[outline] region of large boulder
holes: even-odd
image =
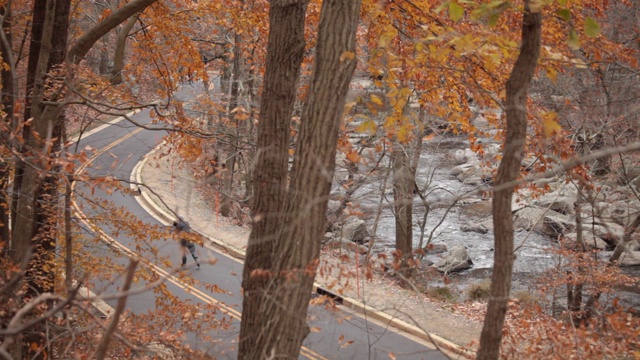
[[[539,206],[539,207],[555,211],[564,214],[574,214],[575,212],[574,207],[576,199],[575,196],[565,195],[560,195],[557,193],[550,193],[544,195],[535,201],[535,205]]]
[[[471,268],[473,263],[466,249],[460,246],[455,246],[450,252],[448,256],[435,265],[436,269],[440,272],[447,274],[462,271]]]
[[[337,200],[329,200],[328,202],[327,209],[327,213],[328,213],[332,214],[337,212],[341,205],[341,202]]]
[[[624,235],[624,227],[615,223],[611,222],[604,223],[589,223],[585,225],[587,228],[591,229],[596,236],[604,240],[609,243],[616,243],[622,239]]]
[[[609,244],[605,241],[596,236],[589,231],[583,231],[583,241],[587,247],[588,247],[600,250],[604,250],[608,248]],[[577,233],[573,232],[564,235],[562,245],[568,248],[578,248],[577,237]]]
[[[485,234],[490,230],[483,224],[485,223],[476,223],[468,222],[465,224],[461,225],[460,229],[464,232],[476,232],[481,234]]]
[[[347,219],[338,232],[339,237],[358,243],[362,243],[366,241],[370,238],[370,234],[367,228],[364,220],[352,216]]]
[[[524,230],[529,231],[534,230],[539,232],[543,232],[543,222],[546,211],[547,210],[535,207],[524,207],[515,212],[514,223],[514,228],[517,230]]]
[[[464,171],[456,176],[459,181],[467,185],[475,186],[482,185],[489,185],[493,180],[492,176],[489,169],[483,168],[477,165],[472,165]]]
[[[617,224],[625,227],[630,225],[634,221],[634,216],[638,211],[640,209],[631,209],[630,207],[618,206],[611,206],[611,212],[610,216],[613,222]]]
[[[611,221],[615,223],[624,227],[628,226],[632,223],[635,218],[636,214],[640,211],[640,208],[634,206],[634,202],[620,201],[615,201],[604,208],[602,212],[602,219],[605,221]]]
[[[450,171],[450,175],[455,176],[457,176],[465,172],[470,169],[474,168],[474,165],[470,164],[462,164],[457,166],[456,166]]]
[[[469,150],[468,148],[463,150],[461,149],[456,150],[453,156],[453,162],[455,165],[459,165],[467,163],[477,163],[478,161],[477,154],[470,149]]]
[[[640,251],[626,251],[624,252],[623,252],[619,259],[618,263],[621,267],[640,266]]]
[[[552,237],[556,237],[560,235],[564,235],[574,231],[575,227],[575,217],[559,213],[555,211],[550,210],[545,213],[543,221],[543,233],[547,235]]]

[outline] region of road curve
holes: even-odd
[[[328,310],[321,306],[311,306],[309,313],[310,326],[315,330],[306,338],[300,355],[301,359],[439,359],[447,359],[445,355],[411,338],[341,307],[336,310]],[[199,281],[196,285],[177,276],[176,269],[165,263],[156,262],[156,258],[147,259],[145,267],[168,279],[167,287],[178,297],[196,304],[216,305],[217,310],[216,318],[231,325],[210,335],[217,341],[202,341],[202,335],[194,332],[187,335],[187,341],[192,348],[204,351],[221,359],[235,359],[237,354],[237,340],[241,307],[240,286],[241,282],[242,264],[235,259],[218,252],[212,247],[207,247],[206,257],[217,259],[215,264],[203,263],[201,270],[189,269],[192,278]],[[166,132],[157,130],[146,130],[122,120],[82,138],[79,142],[80,148],[87,146],[99,149],[86,168],[92,176],[111,176],[127,180],[137,163],[148,153],[157,146]],[[114,251],[133,256],[141,253],[135,249],[141,245],[109,226],[97,230],[92,219],[100,214],[90,211],[88,204],[96,199],[103,199],[125,209],[147,224],[159,226],[166,225],[147,212],[131,194],[111,193],[95,190],[91,198],[76,198],[76,217],[84,228],[98,232],[102,240],[101,246],[93,246],[92,252],[98,256],[113,257]],[[154,310],[156,298],[152,291],[148,291],[131,297],[127,303],[128,311],[141,314]],[[148,239],[148,244],[158,249],[159,255],[175,260],[174,264],[178,264],[179,256],[177,244],[166,239]],[[132,116],[137,123],[149,125],[151,118],[148,109]],[[117,282],[94,285],[96,292],[114,292]],[[198,91],[197,87],[185,86],[181,95],[188,99]],[[208,289],[213,284],[225,292],[213,294]],[[117,257],[112,260],[121,265],[127,264],[127,258]],[[77,192],[91,193],[81,183]]]

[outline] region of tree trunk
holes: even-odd
[[[529,5],[531,0],[525,0],[521,37],[522,41],[519,54],[506,85],[506,114],[507,128],[503,156],[497,172],[495,185],[498,189],[493,193],[492,211],[495,233],[495,256],[489,301],[482,331],[477,359],[498,359],[505,317],[511,285],[514,250],[513,242],[514,230],[511,203],[515,187],[514,182],[518,176],[523,156],[527,125],[527,94],[530,83],[534,74],[540,51],[541,25],[542,11],[532,12]]]
[[[281,213],[286,192],[291,115],[293,110],[296,93],[296,83],[298,79],[305,46],[304,30],[305,16],[308,0],[273,0],[270,4],[269,18],[270,26],[266,60],[266,68],[260,108],[260,123],[257,142],[257,157],[253,181],[254,186],[251,213],[253,224],[249,240],[243,272],[243,307],[238,358],[250,360],[268,357],[270,353],[269,344],[266,339],[270,334],[274,334],[276,329],[264,331],[263,327],[265,322],[262,306],[268,295],[263,291],[270,285],[266,277],[256,275],[271,269],[272,265],[277,232],[280,226],[278,219]]]
[[[126,43],[129,33],[135,24],[138,19],[136,15],[127,20],[118,33],[114,58],[113,68],[111,72],[111,77],[110,82],[115,85],[123,82],[122,72],[124,68],[124,63]]]
[[[27,66],[25,106],[24,115],[24,120],[25,124],[31,117],[32,97],[34,84],[36,78],[44,76],[44,73],[38,71],[37,67],[40,51],[42,47],[42,35],[45,18],[47,0],[35,0],[33,7],[31,29],[31,39],[29,45],[28,62]],[[11,208],[11,228],[15,229],[16,225],[18,201],[20,197],[20,191],[22,187],[23,174],[25,165],[23,161],[18,161],[15,166],[14,174],[12,203]],[[22,136],[25,143],[30,137],[30,126],[24,126]]]
[[[99,61],[97,69],[98,74],[106,76],[109,72],[109,62],[110,58],[108,49],[109,45],[109,36],[105,35],[101,42],[102,46],[100,50]]]
[[[233,204],[233,194],[234,174],[238,148],[239,124],[236,116],[239,103],[239,86],[241,79],[241,48],[242,36],[237,31],[234,37],[234,56],[232,66],[229,103],[227,111],[229,123],[226,127],[227,138],[225,146],[226,150],[225,171],[224,174],[221,207],[220,211],[222,216],[227,217],[231,216],[231,208]]]
[[[2,89],[0,89],[2,111],[5,113],[3,122],[0,126],[0,143],[13,147],[13,142],[8,135],[16,129],[14,122],[14,100],[17,94],[14,90],[15,70],[15,64],[12,47],[11,26],[12,22],[11,9],[8,5],[0,6],[0,15],[3,19],[2,26],[4,37],[0,42],[0,55],[6,66],[2,66],[0,72]],[[10,243],[9,221],[10,197],[7,192],[8,188],[10,173],[10,163],[5,159],[9,159],[9,153],[0,153],[0,241],[6,244]]]
[[[34,7],[34,18],[37,12],[44,11],[41,36],[38,40],[41,47],[30,46],[37,51],[37,62],[33,73],[27,77],[34,79],[31,96],[31,124],[25,127],[25,138],[21,152],[29,165],[22,165],[19,187],[16,196],[16,219],[12,235],[11,250],[15,261],[23,266],[28,264],[25,278],[28,283],[28,296],[36,296],[42,293],[53,291],[54,275],[49,264],[53,261],[57,235],[55,220],[58,203],[57,195],[57,177],[51,174],[56,170],[55,160],[59,153],[61,141],[61,108],[58,104],[44,105],[44,101],[54,102],[60,100],[60,89],[47,88],[45,82],[46,74],[64,61],[69,21],[70,0],[49,0]],[[46,340],[43,336],[45,330],[40,328],[41,324],[33,329],[23,338],[22,351],[29,358],[46,358],[51,349],[44,351]],[[33,344],[40,345],[34,348]]]
[[[247,86],[248,88],[248,98],[247,100],[249,113],[248,118],[245,124],[244,134],[246,141],[242,147],[246,149],[243,153],[242,159],[243,158],[245,173],[245,188],[244,201],[249,201],[253,196],[253,174],[254,164],[253,160],[255,157],[256,152],[254,139],[255,137],[255,128],[254,123],[255,117],[254,102],[256,96],[253,66],[249,66]]]
[[[261,267],[247,266],[249,259],[245,262],[243,315],[240,339],[241,343],[239,355],[240,359],[255,359],[273,356],[292,359],[297,358],[303,341],[309,331],[306,319],[324,228],[328,197],[334,170],[337,139],[347,91],[356,62],[355,53],[355,36],[359,15],[360,0],[325,0],[322,5],[316,53],[316,61],[308,98],[302,116],[300,131],[292,173],[290,188],[284,207],[279,205],[285,197],[275,200],[264,214],[278,214],[282,209],[283,217],[269,217],[264,221],[276,225],[275,237],[265,253],[258,257]],[[249,248],[262,245],[258,239],[251,237]],[[260,193],[261,184],[256,184],[256,201],[265,195]],[[306,4],[298,2],[293,8],[304,10]],[[290,132],[287,126],[278,130],[282,134]],[[260,171],[256,169],[256,178],[260,180]],[[298,31],[304,30],[301,22]],[[283,162],[286,167],[286,150]],[[276,2],[271,3],[274,12]]]
[[[413,257],[413,248],[412,243],[413,239],[412,214],[414,179],[412,175],[409,157],[404,147],[400,144],[396,144],[396,148],[393,152],[393,174],[394,204],[393,204],[395,219],[396,250],[399,254],[399,264],[401,272],[406,275],[410,273]]]

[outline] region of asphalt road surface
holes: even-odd
[[[218,260],[215,264],[202,263],[201,268],[189,268],[185,270],[196,283],[180,278],[177,273],[181,256],[178,244],[172,239],[147,239],[142,243],[122,234],[115,226],[101,223],[98,210],[92,210],[90,204],[101,200],[107,200],[131,213],[141,221],[155,226],[164,226],[142,208],[133,195],[119,192],[107,193],[98,189],[90,190],[80,182],[76,188],[78,209],[76,214],[85,230],[98,226],[102,242],[85,244],[93,254],[111,259],[115,264],[126,265],[129,259],[115,254],[151,253],[143,251],[145,246],[158,248],[158,257],[145,256],[150,262],[144,267],[168,278],[167,287],[179,298],[196,304],[216,306],[215,318],[228,325],[209,334],[207,339],[199,332],[188,333],[186,341],[190,347],[206,352],[220,359],[236,359],[238,338],[240,324],[242,264],[237,260],[216,252],[213,248],[199,249],[202,259],[214,257]],[[314,329],[304,341],[300,359],[444,359],[448,359],[445,355],[409,337],[374,322],[339,306],[331,310],[319,305],[314,305],[309,308],[309,325]],[[167,133],[163,130],[145,130],[123,120],[79,140],[79,148],[90,146],[98,151],[87,168],[92,176],[110,175],[128,181],[135,165],[160,142]],[[157,297],[151,290],[130,297],[127,302],[127,310],[137,314],[154,312]],[[97,293],[114,293],[121,284],[124,274],[112,281],[94,284],[92,290]],[[180,94],[183,99],[192,99],[199,90],[199,85],[185,85]],[[131,116],[139,124],[149,124],[151,120],[149,109]],[[147,331],[160,333],[171,329],[157,329],[152,323]],[[210,292],[210,284],[224,290],[223,294]],[[173,260],[173,264],[161,261],[162,257]],[[133,286],[144,286],[144,282],[140,280]],[[107,302],[112,306],[116,305],[114,300]],[[188,264],[194,264],[189,257]],[[208,313],[201,316],[212,316]],[[148,125],[158,127],[163,125]]]

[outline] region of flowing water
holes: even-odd
[[[477,187],[463,183],[450,173],[455,166],[452,161],[452,155],[456,149],[463,149],[469,145],[464,138],[448,138],[435,143],[427,143],[421,156],[417,173],[417,184],[422,189],[426,188],[426,199],[430,209],[428,213],[422,244],[423,248],[429,240],[432,244],[443,244],[449,249],[458,246],[465,247],[473,262],[472,268],[456,275],[458,288],[463,290],[468,284],[490,278],[493,264],[494,248],[491,220],[491,200],[476,193]],[[382,161],[374,174],[367,175],[366,182],[353,194],[353,204],[366,215],[368,230],[373,230],[378,208],[382,208],[378,221],[373,252],[390,254],[395,248],[395,220],[392,207],[393,198],[392,174],[388,168],[388,162]],[[515,233],[514,289],[528,291],[533,283],[532,278],[559,264],[558,256],[549,251],[557,246],[554,240],[540,233],[523,231]],[[419,249],[421,229],[419,225],[422,221],[425,214],[425,208],[419,196],[415,194],[414,199],[413,215],[414,249]],[[628,289],[618,293],[625,303],[637,309],[640,308],[640,293]],[[485,233],[461,231],[461,227],[478,223],[484,223],[490,230]],[[436,262],[447,253],[425,256],[425,260]],[[451,206],[461,195],[464,199],[455,206]],[[635,271],[626,268],[624,272]],[[385,194],[381,202],[381,193]],[[386,183],[384,179],[388,175]]]

